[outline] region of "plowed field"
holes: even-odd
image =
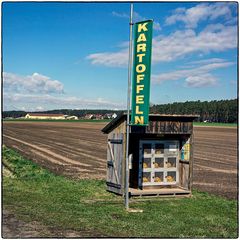
[[[106,152],[107,136],[102,134],[100,130],[104,127],[106,123],[56,122],[19,122],[3,122],[3,144],[15,149],[28,158],[34,161],[56,173],[68,176],[74,178],[87,178],[104,179],[106,174]],[[194,187],[198,189],[230,198],[237,199],[237,184],[238,170],[237,147],[237,128],[211,127],[194,127]]]

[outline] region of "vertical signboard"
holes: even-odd
[[[188,139],[185,143],[184,141],[183,144],[181,152],[181,160],[184,161],[189,161],[190,157],[190,143]]]
[[[131,121],[131,125],[136,125],[141,126],[148,125],[149,113],[149,105],[150,85],[151,63],[152,41],[152,30],[153,20],[147,20],[141,22],[135,23],[134,36],[134,46],[133,65],[133,69],[132,92],[132,108]]]

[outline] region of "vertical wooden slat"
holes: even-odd
[[[188,187],[190,191],[192,191],[193,177],[193,137],[194,137],[192,132],[192,135],[190,137],[190,152],[189,167],[189,182]]]
[[[125,181],[125,167],[126,163],[125,165],[126,161],[125,157],[126,155],[126,122],[124,122],[124,127],[123,127],[125,131],[124,130],[123,138],[123,142],[122,157],[122,170],[121,168],[122,172],[122,191],[124,191]],[[130,128],[130,134],[131,132],[131,126]],[[131,134],[130,135],[131,137]]]
[[[106,181],[109,182],[111,181],[111,176],[112,170],[111,172],[111,167],[107,165],[107,172]],[[111,161],[111,156],[110,151],[107,144],[107,162],[110,161]],[[112,137],[112,133],[109,133],[108,136],[108,138],[111,138]]]
[[[179,163],[179,182],[180,186],[183,186],[183,164],[181,163]]]
[[[118,166],[119,180],[121,184],[122,180],[122,163],[124,159],[123,158],[123,133],[119,133],[119,134],[118,138],[121,139],[122,139],[122,144],[120,145],[119,143],[118,148],[119,146],[118,150],[119,149],[118,155],[119,157],[118,162]]]
[[[110,152],[113,164],[113,169],[114,171],[117,184],[119,184],[118,174],[117,173],[116,164],[115,160],[114,155],[111,144],[112,143],[108,142],[108,145]]]

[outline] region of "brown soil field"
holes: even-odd
[[[107,136],[100,131],[107,123],[61,122],[19,122],[3,122],[3,143],[7,146],[15,149],[23,155],[44,167],[58,174],[73,178],[84,178],[105,179],[106,171]],[[232,199],[237,199],[238,193],[238,161],[237,128],[225,127],[194,127],[194,161],[193,184],[194,188],[212,193]]]
[[[193,183],[193,187],[200,190],[205,191],[228,198],[233,199],[238,199],[238,147],[237,128],[231,127],[194,127],[194,146]]]

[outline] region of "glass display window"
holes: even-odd
[[[169,168],[176,167],[176,157],[169,157],[167,158],[166,167]]]
[[[162,143],[160,144],[155,144],[155,154],[158,154],[156,155],[160,154],[164,154],[164,144]]]
[[[157,183],[162,183],[164,180],[164,173],[162,172],[155,172],[154,177],[154,182]]]
[[[143,154],[146,155],[151,154],[152,144],[143,144]]]
[[[140,169],[139,174],[139,186],[164,185],[173,185],[178,183],[179,179],[179,170],[178,163],[180,154],[179,143],[178,141],[162,141],[144,140],[140,141],[140,145],[139,154],[140,158],[139,165]]]
[[[151,158],[144,158],[143,161],[143,169],[150,168],[151,168]]]
[[[156,168],[163,168],[164,166],[164,158],[163,157],[159,158],[156,157],[155,159],[154,166]]]
[[[143,183],[147,183],[151,182],[151,172],[143,172],[143,178],[142,176]]]
[[[167,182],[176,182],[176,171],[168,171],[166,177],[165,177]]]

